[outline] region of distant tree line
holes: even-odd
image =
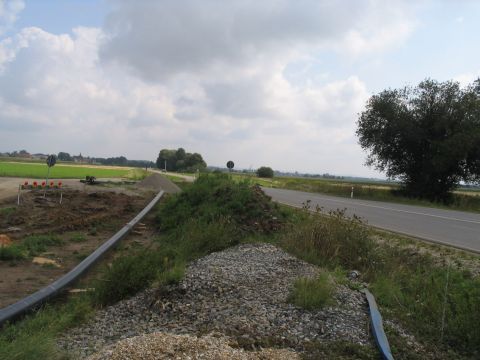
[[[177,150],[167,149],[162,149],[159,153],[156,163],[158,168],[164,170],[171,171],[194,172],[198,170],[203,171],[207,166],[201,155],[197,153],[188,153],[182,148],[178,148]]]

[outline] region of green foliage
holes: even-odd
[[[402,179],[405,187],[403,191],[410,196],[445,201],[449,200],[449,192],[457,186],[460,181],[471,182],[480,182],[480,78],[474,84],[462,89],[457,82],[447,82],[441,83],[431,80],[424,80],[416,88],[407,87],[403,89],[387,90],[371,97],[364,112],[359,117],[357,133],[361,147],[370,152],[367,163],[382,171],[386,171],[389,177]]]
[[[324,272],[315,278],[301,278],[296,280],[294,284],[294,288],[292,292],[289,296],[288,301],[291,302],[297,306],[310,310],[320,309],[331,303],[332,303],[332,298],[334,291],[334,284],[332,279],[328,273]]]
[[[50,359],[54,360],[67,358],[66,354],[62,353],[56,345],[55,338],[60,332],[69,327],[76,325],[90,317],[93,310],[87,297],[81,296],[71,300],[63,305],[46,306],[37,312],[14,324],[5,326],[0,333],[0,359],[23,360],[37,360]]]
[[[165,202],[158,213],[157,220],[161,230],[167,231],[177,228],[179,223],[183,224],[194,218],[205,224],[216,222],[222,219],[223,222],[232,224],[242,232],[251,232],[259,230],[263,232],[269,232],[276,229],[285,218],[285,213],[257,188],[252,186],[248,180],[237,182],[233,182],[227,174],[202,174],[196,182],[182,192],[174,196],[172,201]]]
[[[273,180],[258,178],[252,181],[266,187],[282,188],[317,193],[321,193],[344,197],[350,197],[352,187],[354,187],[354,198],[407,204],[460,210],[465,211],[480,212],[480,191],[460,189],[463,193],[453,193],[450,197],[451,201],[447,204],[440,202],[433,202],[426,199],[414,198],[406,196],[400,189],[400,184],[389,182],[381,182],[377,181],[367,182],[359,182],[340,180],[282,177],[276,176]],[[250,179],[253,177],[240,174],[231,174],[232,178],[239,182],[243,179]]]
[[[86,241],[87,238],[86,238],[85,234],[81,233],[75,233],[70,236],[70,241],[75,242],[82,242]]]
[[[168,258],[162,251],[153,251],[150,249],[145,249],[134,254],[122,256],[115,259],[112,264],[104,269],[99,279],[94,282],[95,291],[93,294],[93,302],[100,305],[108,305],[132,295],[148,286],[157,278],[158,274],[165,270],[165,259]]]
[[[21,246],[28,252],[29,256],[34,256],[46,251],[48,246],[62,245],[63,241],[57,236],[52,234],[48,234],[44,235],[33,235],[25,238],[22,242]]]
[[[59,152],[57,157],[58,157],[59,162],[60,161],[73,161],[73,160],[70,154],[65,152]]]
[[[21,260],[30,257],[35,256],[41,253],[46,251],[49,246],[61,245],[63,242],[58,236],[51,234],[44,235],[34,235],[24,238],[20,244],[13,244],[7,247],[0,247],[0,260]]]
[[[186,153],[182,147],[176,150],[162,149],[159,154],[157,158],[156,164],[159,169],[165,169],[166,164],[166,171],[194,172],[198,170],[202,171],[206,168],[206,164],[201,155],[197,153]]]
[[[0,246],[0,260],[6,261],[13,260],[21,260],[26,258],[26,254],[24,249],[21,246],[14,244],[7,247],[5,246]]]
[[[361,272],[363,280],[369,283],[382,312],[401,320],[404,326],[419,339],[427,342],[436,348],[441,348],[443,352],[453,351],[475,358],[480,354],[480,290],[480,279],[472,277],[470,273],[436,264],[431,256],[406,248],[384,244],[379,245],[370,238],[368,229],[357,219],[349,219],[341,212],[335,212],[325,216],[316,214],[312,215],[292,229],[282,240],[281,244],[288,250],[301,258],[313,263],[333,270],[339,266],[347,270],[357,269]],[[440,331],[444,309],[445,313],[443,338]],[[447,273],[449,280],[446,287]]]
[[[256,172],[257,176],[261,178],[273,178],[274,174],[274,172],[272,168],[263,166],[259,168],[258,168]]]
[[[1,208],[0,211],[0,215],[8,222],[11,216],[15,213],[16,209],[15,207],[7,207],[5,208]]]
[[[374,251],[375,243],[371,240],[369,230],[358,217],[350,218],[346,217],[344,210],[330,211],[327,216],[314,216],[309,218],[302,224],[296,227],[289,233],[284,238],[282,242],[286,249],[296,255],[305,258],[309,261],[321,266],[327,266],[332,269],[339,265],[348,269],[369,269],[375,259],[375,255]]]

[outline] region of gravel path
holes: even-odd
[[[246,244],[211,254],[194,262],[188,267],[184,280],[178,285],[158,290],[147,290],[130,299],[120,302],[97,313],[94,319],[81,327],[73,329],[59,342],[62,347],[84,357],[118,340],[155,332],[196,335],[200,336],[212,333],[219,333],[227,337],[243,348],[252,350],[271,346],[303,350],[305,343],[314,340],[342,340],[362,344],[369,343],[367,308],[363,294],[340,285],[335,295],[337,304],[319,311],[307,311],[288,304],[286,300],[295,279],[304,276],[315,276],[319,269],[296,258],[269,244]]]

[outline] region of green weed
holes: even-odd
[[[59,245],[63,244],[63,241],[56,235],[50,234],[45,235],[33,235],[25,238],[22,242],[21,246],[28,252],[29,256],[35,256],[41,253],[46,251],[48,246],[52,246]]]
[[[314,278],[300,278],[295,281],[293,290],[289,296],[288,301],[300,307],[310,310],[320,309],[333,302],[334,284],[332,279],[328,273],[324,272]]]
[[[33,315],[29,315],[17,323],[5,326],[0,333],[0,359],[24,360],[49,359],[55,360],[60,359],[66,359],[67,355],[56,346],[55,337],[62,331],[67,328],[78,324],[89,318],[93,311],[91,306],[87,297],[81,296],[72,299],[63,305],[48,305],[38,311]]]
[[[26,258],[26,253],[24,249],[20,246],[16,244],[14,244],[7,247],[2,246],[1,248],[0,246],[0,260],[6,261],[15,260],[21,260]]]
[[[70,236],[70,241],[75,242],[83,242],[87,239],[85,234],[79,233],[75,233]]]

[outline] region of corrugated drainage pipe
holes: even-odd
[[[66,287],[75,282],[107,252],[129,233],[129,232],[157,203],[164,194],[161,190],[149,204],[118,232],[105,242],[73,269],[59,279],[49,285],[19,301],[0,310],[0,328],[8,321],[14,320],[23,314],[37,307],[59,293]]]

